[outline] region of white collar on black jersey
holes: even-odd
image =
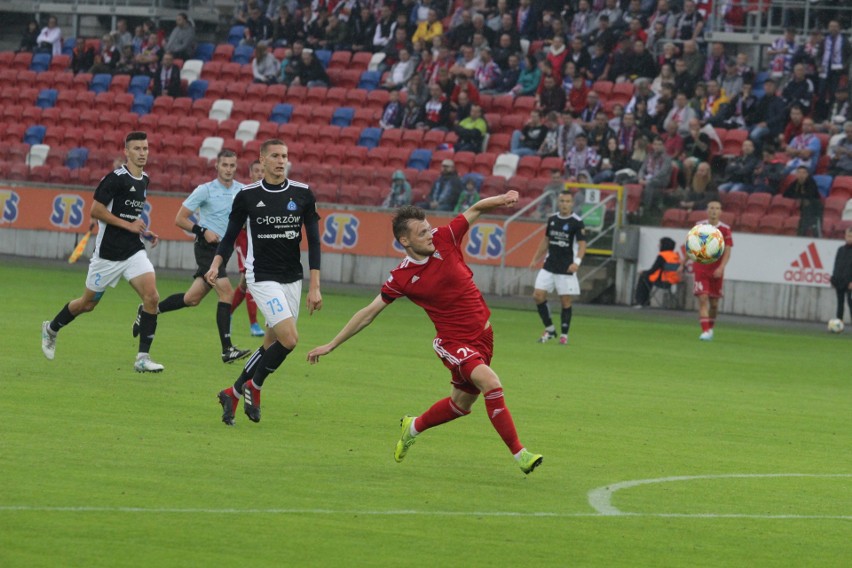
[[[126,164],[124,164],[118,169],[122,170],[133,179],[140,180],[144,179],[145,174],[143,169],[142,175],[139,177],[133,176],[133,174],[126,168]]]
[[[290,182],[288,178],[285,178],[284,182],[280,185],[270,184],[263,179],[258,182],[261,188],[269,192],[279,192],[287,190],[290,186]]]

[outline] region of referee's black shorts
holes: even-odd
[[[203,278],[209,270],[216,253],[218,243],[211,244],[202,238],[197,237],[194,244],[194,251],[197,264],[197,271],[192,278]],[[227,278],[225,262],[219,266],[218,278]]]

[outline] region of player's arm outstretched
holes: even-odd
[[[470,208],[463,212],[463,214],[467,220],[470,226],[478,219],[481,214],[500,207],[514,206],[518,202],[519,195],[517,191],[511,190],[504,194],[483,199],[472,205]]]
[[[335,337],[332,341],[324,345],[316,347],[307,353],[307,360],[312,364],[318,363],[320,357],[328,354],[343,343],[371,324],[375,318],[388,304],[384,302],[381,295],[378,295],[371,303],[354,314],[349,321]]]

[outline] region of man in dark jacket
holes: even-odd
[[[180,71],[174,64],[174,56],[168,52],[164,54],[161,62],[153,76],[153,84],[152,93],[155,98],[161,95],[167,95],[173,97],[179,97],[181,94],[181,86]]]
[[[784,100],[776,95],[776,84],[774,80],[768,78],[764,84],[765,95],[755,106],[752,116],[753,124],[749,136],[760,149],[765,140],[775,140],[783,131],[786,120],[786,106]]]
[[[784,193],[784,197],[801,200],[800,219],[798,230],[798,236],[805,236],[810,232],[817,238],[821,236],[822,203],[816,182],[807,166],[798,166],[794,173],[796,179]]]
[[[836,318],[842,321],[844,313],[844,297],[850,309],[850,314],[852,314],[852,226],[848,226],[845,232],[845,244],[839,248],[836,255],[834,267],[831,279],[831,285],[835,288],[837,295],[837,305]]]

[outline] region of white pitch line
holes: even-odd
[[[718,479],[765,478],[851,478],[852,474],[812,474],[790,473],[778,473],[774,474],[736,474],[677,476],[649,479],[625,481],[593,489],[588,494],[588,502],[598,513],[604,516],[645,516],[668,517],[721,518],[751,518],[784,519],[852,519],[852,515],[829,516],[815,515],[758,515],[736,514],[678,514],[642,513],[624,512],[612,505],[612,497],[614,493],[620,490],[643,485],[697,480]]]

